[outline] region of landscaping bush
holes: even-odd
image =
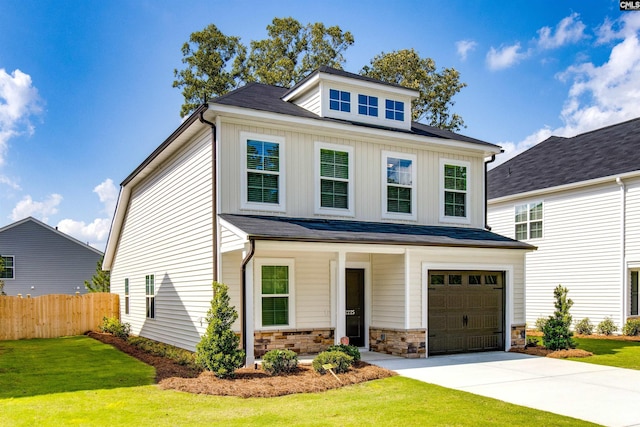
[[[543,343],[545,347],[553,351],[574,348],[576,345],[572,338],[573,333],[570,329],[572,322],[572,316],[568,313],[573,304],[572,300],[567,298],[568,293],[568,289],[559,284],[554,290],[555,305],[555,310],[553,315],[549,317],[543,328]]]
[[[543,332],[545,326],[549,318],[541,317],[535,320],[535,327],[537,331],[542,332]]]
[[[128,323],[123,323],[117,318],[113,317],[111,318],[103,317],[103,321],[99,328],[100,332],[109,333],[115,336],[123,339],[127,339],[130,334],[131,325]]]
[[[208,324],[207,330],[196,347],[196,362],[204,368],[212,372],[219,378],[228,378],[235,376],[235,370],[244,364],[244,351],[239,348],[239,337],[231,330],[232,325],[239,316],[234,307],[230,306],[230,299],[227,286],[221,283],[213,282],[214,297],[211,301],[211,307],[207,313],[206,320]]]
[[[618,330],[618,328],[610,317],[605,317],[605,319],[598,324],[597,327],[597,332],[600,334],[607,335],[611,335]]]
[[[326,370],[322,366],[328,364],[334,365],[332,369],[334,373],[343,373],[348,371],[353,361],[352,357],[341,351],[326,351],[321,353],[313,360],[312,365],[315,371],[321,374],[325,374]]]
[[[326,351],[340,351],[352,357],[354,362],[361,360],[361,355],[358,347],[353,345],[340,344],[338,345],[333,345],[328,347]]]
[[[586,335],[590,335],[593,333],[594,327],[589,318],[584,318],[575,325],[575,332],[579,334]]]
[[[297,355],[294,351],[290,350],[273,349],[264,354],[262,361],[262,369],[272,375],[286,374],[291,373],[296,371],[298,367],[298,359]]]
[[[190,351],[143,337],[129,337],[127,341],[130,344],[148,353],[158,356],[168,358],[184,366],[191,366],[195,367],[197,366],[194,353]]]
[[[623,327],[622,331],[624,335],[631,336],[633,336],[640,335],[640,319],[628,319]]]

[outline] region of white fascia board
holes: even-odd
[[[615,182],[619,178],[623,180],[631,178],[640,177],[640,170],[617,175],[611,175],[594,179],[576,182],[548,188],[534,190],[526,192],[514,194],[488,200],[488,204],[492,205],[524,198],[535,198],[543,195],[572,190],[602,184],[609,182]]]
[[[370,82],[363,80],[330,74],[320,73],[322,80],[346,85],[370,89],[395,94],[393,95],[405,96],[413,98],[418,98],[419,94],[417,90],[380,83]]]
[[[239,239],[243,241],[244,242],[248,242],[248,234],[241,229],[227,221],[221,218],[218,218],[219,222],[221,226],[226,228],[234,234],[239,237]]]
[[[111,227],[106,246],[103,260],[102,269],[106,271],[110,271],[112,267],[120,237],[131,193],[130,187],[121,186]]]
[[[320,75],[316,74],[303,84],[295,89],[295,90],[291,92],[286,94],[282,99],[282,100],[287,102],[298,97],[303,94],[316,85],[317,85],[320,79]]]
[[[215,104],[211,104],[209,111],[235,118],[246,119],[258,119],[272,124],[279,122],[289,125],[295,125],[310,129],[315,127],[325,132],[330,129],[342,134],[353,133],[364,137],[375,136],[388,139],[392,138],[396,140],[413,143],[428,144],[449,149],[460,149],[476,153],[482,153],[482,157],[489,157],[502,152],[501,147],[473,143],[452,139],[447,139],[422,136],[400,131],[399,132],[341,123],[336,121],[314,119],[287,115],[238,107]]]
[[[406,250],[406,246],[398,245],[370,244],[346,243],[312,242],[302,242],[282,240],[260,240],[260,238],[256,238],[256,248],[263,250],[279,250],[309,252],[333,252],[366,253],[391,254],[404,254]]]

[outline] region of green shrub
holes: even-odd
[[[315,371],[321,374],[325,374],[326,370],[322,366],[329,364],[333,365],[332,369],[334,373],[343,373],[348,371],[353,362],[353,358],[342,351],[326,351],[321,353],[313,359],[312,365]]]
[[[535,327],[537,331],[542,332],[543,332],[545,326],[549,318],[541,317],[535,320]]]
[[[622,331],[624,335],[631,336],[633,336],[640,335],[640,319],[628,319],[623,327]]]
[[[190,351],[167,344],[159,342],[143,337],[129,337],[127,341],[130,344],[150,354],[171,359],[181,365],[195,367],[197,366],[194,353]]]
[[[273,349],[264,354],[262,361],[262,369],[272,375],[288,374],[296,371],[298,367],[298,359],[297,354],[293,351],[289,350]]]
[[[219,378],[228,378],[235,376],[235,370],[244,364],[244,351],[239,348],[239,337],[232,331],[232,325],[238,317],[238,314],[233,306],[230,306],[230,299],[227,286],[214,281],[213,286],[214,296],[211,302],[211,307],[207,313],[206,320],[208,324],[207,330],[196,347],[196,361],[203,368],[212,372]]]
[[[582,335],[590,335],[593,333],[594,327],[589,318],[584,318],[575,325],[575,332]]]
[[[539,343],[539,341],[538,337],[534,336],[526,337],[526,343],[525,348],[533,347],[537,347]]]
[[[597,332],[600,334],[607,335],[611,335],[618,330],[618,328],[610,317],[605,317],[605,319],[598,324],[597,327]]]
[[[115,336],[123,339],[127,339],[130,334],[131,325],[128,323],[123,323],[117,318],[113,317],[111,318],[103,317],[103,321],[99,328],[100,332],[109,333]]]
[[[353,345],[340,344],[338,345],[333,345],[328,347],[326,351],[340,351],[352,357],[354,362],[361,360],[361,355],[358,347]]]
[[[567,297],[568,293],[568,289],[559,284],[554,290],[555,305],[555,310],[553,315],[549,317],[543,328],[543,343],[545,347],[551,350],[560,350],[564,349],[575,348],[576,345],[572,338],[573,333],[570,329],[572,318],[569,311],[574,302]]]

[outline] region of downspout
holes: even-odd
[[[218,273],[218,258],[219,254],[218,237],[218,228],[217,207],[218,203],[217,198],[217,160],[216,137],[216,128],[215,124],[206,120],[203,115],[206,110],[201,111],[199,115],[199,119],[201,123],[207,124],[211,127],[212,143],[212,176],[213,180],[212,191],[212,196],[213,202],[212,207],[213,225],[212,234],[213,246],[215,249],[215,255],[213,258],[213,280],[217,282],[219,280]]]
[[[620,203],[621,207],[620,218],[620,253],[621,267],[622,289],[621,319],[621,323],[625,324],[626,312],[627,314],[628,292],[628,284],[626,268],[626,187],[621,177],[617,177],[616,182],[620,187]]]
[[[496,156],[497,155],[493,154],[490,160],[484,162],[484,207],[485,229],[491,232],[491,228],[488,224],[488,184],[487,180],[488,172],[488,164],[495,161]]]
[[[245,257],[242,262],[241,271],[241,313],[242,311],[241,320],[241,330],[242,348],[245,350],[244,365],[246,365],[247,352],[246,321],[246,267],[249,262],[253,257],[255,252],[255,242],[253,238],[249,237],[250,248],[248,253]]]

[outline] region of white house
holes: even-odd
[[[524,344],[524,254],[534,247],[485,230],[485,159],[501,152],[499,146],[411,121],[411,102],[417,95],[416,91],[323,66],[291,89],[252,83],[201,106],[140,165],[123,182],[105,255],[104,268],[111,271],[111,290],[121,295],[122,320],[131,323],[134,333],[192,350],[207,327],[203,320],[210,305],[212,280],[226,283],[240,316],[237,326],[249,363],[272,348],[290,348],[299,353],[315,353],[347,336],[351,343],[366,349],[412,357],[443,353],[504,349]]]
[[[526,254],[526,320],[532,326],[538,317],[546,317],[553,312],[553,290],[559,283],[569,289],[569,296],[574,302],[571,312],[575,322],[587,317],[596,325],[606,317],[611,317],[620,329],[628,317],[638,315],[638,272],[640,268],[640,118],[568,138],[552,137],[490,171],[488,175],[488,218],[493,231],[537,246],[539,250]]]
[[[0,254],[4,262],[4,271],[0,272],[0,280],[4,281],[4,291],[7,295],[38,296],[50,294],[65,294],[86,293],[84,281],[90,281],[103,254],[98,250],[32,217],[28,217],[0,228]]]

